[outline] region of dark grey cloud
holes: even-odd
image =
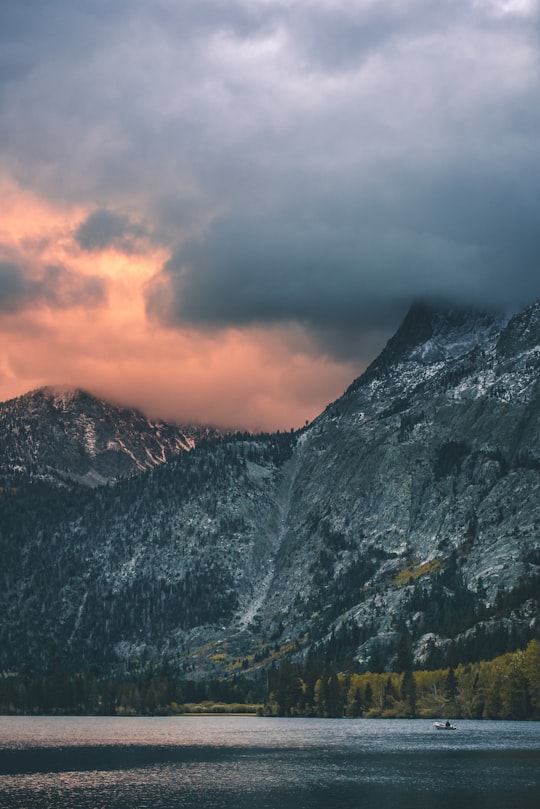
[[[238,219],[217,221],[203,237],[189,242],[168,261],[149,294],[149,309],[172,324],[189,321],[201,324],[223,326],[293,321],[308,323],[354,323],[362,306],[362,299],[372,297],[374,291],[366,286],[362,264],[362,242],[371,236],[351,228],[329,227],[320,222],[301,222],[246,214]],[[397,280],[394,272],[388,274],[388,281]],[[372,254],[368,261],[376,261],[377,257]]]
[[[391,329],[414,297],[430,295],[488,305],[517,305],[540,295],[539,251],[540,177],[540,110],[539,7],[535,0],[465,0],[461,2],[422,0],[304,0],[174,2],[53,0],[49,3],[3,0],[0,16],[0,164],[7,175],[44,196],[83,205],[93,212],[74,235],[86,251],[111,246],[130,252],[143,235],[170,250],[171,256],[148,292],[148,313],[173,327],[188,323],[208,327],[297,322],[309,329],[324,349],[340,355],[353,352],[377,330]]]
[[[279,249],[266,229],[266,223],[255,223],[246,216],[239,228],[230,223],[223,223],[215,228],[204,244],[194,243],[175,254],[148,288],[147,311],[149,316],[172,328],[190,325],[205,329],[301,324],[315,341],[316,350],[344,359],[368,358],[385,342],[384,337],[397,326],[409,304],[409,294],[398,274],[389,275],[386,267],[387,282],[373,285],[363,277],[362,259],[353,253],[356,239],[344,245],[339,234],[321,236],[317,232],[305,233],[306,243],[282,221],[279,233]],[[326,254],[333,245],[335,249],[330,268]]]
[[[75,240],[83,250],[91,251],[114,247],[125,252],[136,252],[138,248],[137,242],[146,235],[143,227],[130,221],[127,216],[104,209],[98,209],[90,214],[77,228],[74,235]]]
[[[80,306],[95,306],[103,303],[106,297],[106,289],[103,280],[96,277],[88,276],[82,277],[60,266],[46,266],[38,272],[31,273],[25,268],[11,261],[0,261],[0,312],[10,313],[45,305],[53,309],[65,309]]]
[[[302,323],[329,352],[341,357],[353,357],[371,333],[393,330],[413,299],[431,298],[510,310],[540,295],[538,259],[540,252],[540,197],[533,192],[540,184],[536,173],[517,179],[491,175],[489,168],[469,165],[466,172],[460,165],[433,181],[434,175],[411,167],[413,177],[403,185],[405,198],[396,193],[389,201],[374,190],[367,203],[363,194],[342,184],[339,196],[329,195],[307,202],[292,191],[287,205],[263,215],[243,211],[232,217],[216,220],[202,235],[183,244],[166,263],[148,291],[148,313],[171,326],[191,323],[200,326],[222,327],[293,322]]]

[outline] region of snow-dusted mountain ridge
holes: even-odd
[[[540,307],[538,303],[507,319],[488,313],[415,305],[374,364],[308,427],[297,434],[217,436],[197,444],[193,450],[110,487],[60,489],[43,480],[4,477],[2,547],[5,562],[0,666],[17,667],[25,650],[44,665],[47,645],[53,639],[75,666],[91,660],[110,667],[166,656],[186,676],[232,676],[239,671],[254,675],[280,658],[323,653],[335,666],[392,666],[399,642],[408,637],[417,663],[434,666],[488,657],[539,637],[538,600],[540,589]],[[69,422],[89,452],[93,447],[84,420]],[[57,432],[59,458],[65,437]],[[34,463],[41,463],[34,441]]]
[[[167,462],[193,447],[198,440],[217,431],[194,426],[180,427],[150,420],[136,409],[115,406],[77,388],[52,386],[39,389],[12,400],[0,404],[0,423],[3,429],[0,438],[0,472],[7,474],[11,468],[54,480],[74,481],[91,486],[112,482],[124,476],[145,471]]]

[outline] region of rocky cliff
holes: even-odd
[[[95,660],[107,668],[136,666],[163,656],[188,677],[232,676],[239,671],[256,675],[280,658],[322,655],[336,666],[390,668],[403,648],[421,665],[436,666],[493,656],[539,636],[538,601],[540,590],[540,303],[508,319],[488,313],[434,307],[416,304],[378,359],[308,427],[297,434],[209,436],[189,452],[175,453],[183,439],[148,423],[148,436],[128,444],[116,422],[108,427],[103,440],[76,416],[47,443],[46,467],[74,481],[88,476],[88,467],[74,468],[73,447],[84,445],[83,459],[104,478],[118,480],[113,487],[58,486],[20,470],[15,483],[6,470],[1,501],[2,584],[1,667],[18,668],[26,656],[44,666],[52,643],[73,668]],[[95,467],[96,459],[112,440],[128,446],[138,475],[122,480]],[[0,410],[10,460],[17,457],[17,446],[33,448],[32,463],[42,468],[45,457],[26,434],[10,432],[12,403]],[[54,407],[54,394],[43,392],[44,414]],[[49,418],[38,414],[36,424]]]

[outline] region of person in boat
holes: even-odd
[[[445,724],[446,729],[447,728],[450,728],[451,725],[449,720],[447,720]]]

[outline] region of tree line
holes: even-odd
[[[256,712],[269,716],[423,718],[451,717],[473,719],[540,719],[540,641],[532,640],[525,649],[502,655],[492,660],[433,670],[349,673],[337,672],[323,661],[311,660],[304,664],[284,660],[257,680],[241,676],[228,680],[192,681],[178,678],[167,661],[136,674],[120,676],[101,675],[96,668],[90,667],[76,674],[67,674],[57,663],[42,676],[34,676],[29,668],[15,675],[0,677],[0,711],[5,714],[44,714],[163,715],[204,712]]]
[[[271,715],[284,716],[416,718],[436,718],[442,716],[472,719],[540,719],[540,641],[532,640],[525,649],[502,655],[492,660],[463,664],[442,669],[392,672],[339,673],[330,669],[318,670],[317,665],[301,667],[285,660],[272,676],[265,711]]]

